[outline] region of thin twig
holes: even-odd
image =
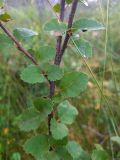
[[[5,27],[1,21],[0,22],[0,27],[5,33],[15,44],[17,49],[23,53],[34,65],[38,65],[38,63],[37,62],[31,54],[32,53],[30,53],[25,49],[23,48],[20,42],[16,39],[14,35],[12,35],[12,33]],[[44,74],[44,71],[41,71],[44,76],[50,85],[50,81],[48,79],[46,74]]]
[[[62,47],[60,54],[57,61],[58,61],[58,65],[61,63],[62,57],[65,51],[65,50],[67,47],[68,42],[71,36],[71,34],[70,34],[73,22],[73,21],[77,7],[78,3],[78,0],[73,0],[71,11],[69,17],[68,24],[68,28],[67,26],[68,30],[66,33],[66,34]]]
[[[31,54],[25,49],[24,49],[20,43],[12,34],[3,24],[0,20],[0,27],[7,35],[16,45],[17,49],[23,53],[24,53],[25,56],[29,58],[32,62],[33,63],[36,65],[37,65],[37,62]]]
[[[56,54],[54,64],[58,65],[59,61],[58,62],[60,51],[61,53],[61,46],[62,40],[62,36],[60,35],[61,36],[57,36],[57,40],[56,49]],[[60,14],[59,19],[62,23],[64,19],[65,7],[65,0],[61,0],[60,9]]]

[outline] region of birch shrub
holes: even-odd
[[[83,149],[79,143],[69,138],[69,127],[75,120],[78,114],[77,108],[70,103],[69,99],[77,97],[86,90],[89,79],[88,75],[86,73],[73,70],[65,70],[61,64],[63,57],[68,46],[70,46],[72,50],[80,56],[80,58],[88,58],[92,57],[92,45],[86,40],[77,35],[79,35],[85,32],[90,31],[103,30],[104,28],[103,24],[94,19],[82,18],[75,20],[74,19],[75,14],[79,3],[83,3],[88,6],[87,1],[73,0],[61,0],[60,2],[55,4],[51,7],[55,14],[56,18],[50,17],[52,18],[43,25],[43,31],[50,36],[52,32],[56,41],[56,45],[51,46],[46,44],[46,42],[41,46],[35,59],[31,49],[27,50],[23,48],[22,43],[26,43],[32,38],[40,34],[28,28],[16,28],[12,33],[7,29],[6,24],[12,19],[10,15],[6,11],[1,12],[0,17],[0,28],[4,31],[0,35],[0,50],[8,49],[12,47],[16,47],[29,61],[31,64],[27,65],[22,70],[20,74],[20,78],[25,84],[27,83],[31,86],[37,84],[42,84],[46,85],[49,89],[49,94],[41,97],[36,97],[36,99],[33,99],[33,106],[28,108],[21,114],[16,118],[15,123],[23,133],[24,132],[28,133],[29,137],[23,144],[23,148],[26,153],[31,155],[34,159],[39,160],[79,160],[109,160],[108,155],[105,151],[100,145],[96,144],[95,148],[90,155]],[[64,19],[67,5],[71,8],[67,22]],[[19,160],[21,159],[18,153],[13,155],[13,159],[16,155]],[[43,126],[43,132],[39,132],[39,126]],[[1,10],[3,10],[3,4],[1,0],[0,0]],[[48,128],[47,130],[44,128]]]

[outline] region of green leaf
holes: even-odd
[[[53,10],[57,13],[61,12],[60,11],[60,4],[58,3],[53,6]]]
[[[97,149],[93,150],[91,158],[93,159],[91,160],[109,160],[108,155],[104,149],[103,149],[101,145],[97,144],[96,147],[96,148]]]
[[[82,151],[81,154],[79,158],[77,159],[80,160],[78,159],[83,160],[91,160],[91,156],[85,151],[83,149],[83,153]]]
[[[54,148],[58,148],[66,145],[68,141],[68,137],[62,138],[64,139],[57,140],[52,137],[49,137],[49,143],[50,145],[56,147]]]
[[[58,19],[53,19],[51,20],[44,25],[44,30],[46,31],[50,31],[61,32],[65,32],[67,28],[65,24],[63,22],[59,22]]]
[[[42,60],[45,64],[45,62],[49,62],[49,61],[54,59],[55,55],[56,50],[55,52],[55,50],[56,49],[50,46],[42,46],[44,47],[40,47],[38,54],[38,59],[39,59],[41,63]]]
[[[57,152],[51,151],[49,152],[40,159],[41,160],[61,160],[60,157],[55,153]]]
[[[38,33],[30,29],[26,28],[16,28],[13,32],[16,38],[18,38],[20,40],[26,40],[31,38],[37,35],[38,35]]]
[[[111,140],[114,142],[118,143],[120,146],[120,137],[118,136],[115,136],[111,137]]]
[[[77,29],[78,30],[103,30],[104,28],[104,26],[99,22],[93,19],[89,19],[86,18],[78,20],[73,23],[73,28]]]
[[[67,127],[63,124],[62,123],[58,123],[55,119],[52,119],[51,122],[51,130],[53,138],[57,140],[62,139],[68,135],[68,131]]]
[[[21,156],[19,152],[15,152],[17,153],[13,153],[10,159],[11,160],[21,160]]]
[[[62,160],[64,156],[64,159],[65,160],[73,160],[73,159],[69,153],[68,152],[65,146],[61,147],[61,146],[56,149],[57,154],[61,157],[60,160]]]
[[[53,108],[52,107],[53,105],[51,100],[50,99],[42,98],[38,98],[34,101],[34,105],[39,112],[40,112],[40,116],[41,118],[39,119],[44,120],[46,117],[47,119],[48,114],[50,114]]]
[[[44,155],[49,151],[48,136],[44,135],[39,135],[32,137],[33,138],[27,140],[24,145],[24,149],[26,152],[27,153],[31,154],[32,156],[36,158],[36,160],[41,160]]]
[[[66,144],[66,148],[71,156],[74,158],[72,159],[76,159],[80,157],[81,155],[82,153],[83,155],[83,150],[79,144],[74,141],[69,141],[67,145]]]
[[[77,96],[86,89],[88,81],[88,76],[85,74],[81,72],[69,72],[71,73],[66,73],[61,80],[60,84],[61,94],[62,96],[67,97],[75,97]]]
[[[23,69],[21,75],[20,73],[20,78],[25,82],[32,84],[39,83],[41,83],[45,81],[45,79],[38,66],[32,65],[28,66],[27,68]]]
[[[106,152],[101,150],[94,150],[92,154],[92,160],[108,160],[108,157]]]
[[[61,122],[65,124],[72,124],[73,123],[75,119],[78,114],[78,113],[77,109],[73,106],[66,100],[62,102],[58,105],[57,111],[58,109],[58,116]]]
[[[76,40],[74,41],[77,46],[79,49],[82,56],[87,58],[92,57],[92,48],[91,44],[87,41],[83,39],[78,39],[80,40]]]
[[[7,21],[11,20],[11,16],[7,13],[2,14],[0,16],[0,20],[4,22],[9,22]]]
[[[17,117],[15,121],[16,121],[15,124],[18,125],[19,129],[20,127],[20,130],[28,132],[32,130],[34,130],[38,128],[40,124],[43,120],[43,118],[41,118],[41,114],[36,109],[32,108],[28,109],[26,109],[21,115]]]
[[[63,76],[64,74],[64,72],[59,66],[55,65],[45,65],[45,68],[44,66],[47,76],[48,74],[48,79],[52,81],[60,80]]]

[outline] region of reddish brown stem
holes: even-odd
[[[36,65],[37,65],[37,62],[33,57],[27,50],[23,48],[19,41],[14,37],[8,29],[6,29],[6,26],[5,28],[3,24],[0,20],[0,26],[1,28],[8,36],[16,45],[17,49],[23,53],[24,53],[25,56],[29,58],[32,62],[33,63]]]
[[[73,23],[73,21],[77,7],[78,3],[78,0],[73,0],[71,11],[69,17],[68,24],[68,28],[67,26],[68,30],[66,33],[66,34],[62,47],[59,55],[57,60],[57,64],[60,65],[62,58],[66,48],[67,48],[67,45],[70,38],[71,34],[70,35],[72,25]]]

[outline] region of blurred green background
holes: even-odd
[[[99,143],[109,152],[112,158],[112,154],[119,160],[119,154],[120,154],[118,145],[111,143],[110,136],[115,136],[114,127],[120,131],[120,30],[120,11],[120,1],[110,1],[109,7],[106,1],[98,0],[98,1],[89,3],[89,6],[80,5],[75,18],[82,18],[84,17],[95,18],[107,26],[107,31],[90,32],[80,33],[80,36],[88,40],[93,45],[93,57],[89,59],[86,59],[87,67],[83,60],[68,47],[64,57],[62,65],[67,70],[71,68],[78,71],[83,71],[87,72],[90,78],[87,90],[78,98],[69,100],[79,109],[79,114],[74,124],[70,128],[70,138],[78,141],[84,148],[90,152],[94,148],[94,144]],[[4,44],[2,44],[2,40],[0,37],[0,152],[1,160],[8,159],[16,152],[21,154],[22,160],[27,159],[33,159],[25,154],[21,146],[28,135],[25,133],[20,132],[13,122],[15,117],[25,110],[25,108],[32,106],[32,101],[35,97],[48,94],[48,88],[45,84],[39,85],[28,85],[21,81],[19,75],[20,71],[25,65],[31,63],[13,47],[4,48]],[[50,6],[44,1],[43,5],[37,1],[8,1],[6,3],[6,10],[9,10],[12,17],[12,21],[8,22],[7,26],[11,31],[18,27],[26,27],[34,30],[38,32],[39,36],[34,38],[29,41],[24,41],[23,46],[27,49],[31,49],[39,52],[39,47],[47,44],[55,46],[55,37],[51,34],[43,32],[43,26],[50,18],[55,16]],[[89,71],[89,67],[91,69],[102,88],[108,102],[107,104],[102,100],[100,91],[95,82],[94,78]],[[66,19],[68,17],[69,7],[66,14]],[[107,7],[109,10],[109,14],[107,18]],[[3,32],[0,29],[0,34]],[[106,25],[108,21],[108,26]],[[35,57],[37,57],[35,52]],[[41,130],[42,127],[38,129]]]

